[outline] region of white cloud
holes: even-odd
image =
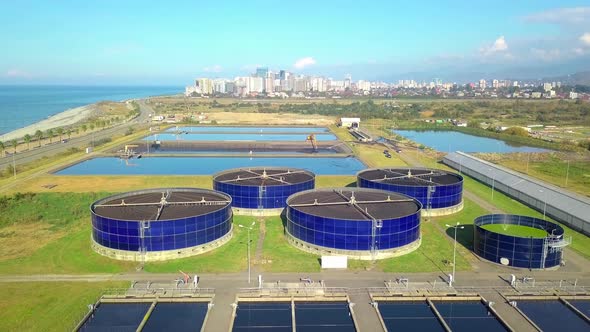
[[[220,73],[219,72],[223,71],[223,67],[219,65],[215,65],[211,66],[205,67],[203,69],[204,72],[216,73]]]
[[[552,61],[557,60],[566,56],[566,54],[562,54],[562,52],[558,49],[543,49],[533,48],[532,47],[531,52],[534,57],[543,61],[547,61],[548,62]]]
[[[492,45],[483,47],[479,50],[482,55],[491,55],[497,53],[506,52],[508,49],[508,45],[506,41],[504,36],[501,36],[496,39]]]
[[[590,23],[590,7],[574,7],[570,8],[560,8],[552,9],[545,11],[529,15],[524,18],[526,22],[541,23],[564,24],[577,25],[581,24]]]
[[[590,32],[587,32],[580,36],[579,40],[584,44],[590,46]]]
[[[573,51],[574,54],[578,56],[581,56],[585,54],[586,53],[584,49],[580,48],[574,48]]]
[[[501,36],[497,39],[496,39],[494,43],[490,49],[491,52],[495,52],[504,51],[508,49],[508,44],[507,44],[504,36]]]
[[[316,64],[316,60],[312,57],[305,57],[300,59],[299,59],[295,62],[293,66],[298,69],[302,69],[311,65],[312,65]]]
[[[14,69],[9,69],[5,74],[4,76],[10,78],[31,78],[32,76],[31,74],[25,71],[19,70],[20,69],[16,69],[12,68]]]

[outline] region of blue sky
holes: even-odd
[[[0,37],[3,47],[0,57],[0,83],[131,84],[187,84],[196,76],[227,77],[249,74],[258,65],[287,69],[297,73],[313,73],[338,78],[350,73],[354,79],[393,79],[439,77],[450,81],[478,75],[540,75],[561,74],[590,69],[590,5],[587,1],[403,1],[176,1],[151,3],[147,1],[21,1],[3,2],[0,14]]]

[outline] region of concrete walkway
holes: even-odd
[[[353,308],[355,321],[360,331],[379,332],[383,332],[384,330],[379,319],[377,312],[370,303],[371,301],[369,293],[365,291],[359,292],[353,292],[349,293],[349,298],[351,303],[354,303]]]

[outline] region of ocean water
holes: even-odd
[[[50,116],[64,111],[68,109],[102,101],[120,101],[135,98],[183,93],[183,87],[163,86],[159,87],[155,86],[18,86],[0,85],[0,135],[38,122]]]

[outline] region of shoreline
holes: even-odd
[[[36,131],[41,129],[45,134],[46,130],[73,125],[89,118],[92,114],[97,109],[96,105],[102,101],[97,101],[97,102],[76,107],[68,109],[50,116],[47,118],[32,124],[11,131],[4,134],[0,134],[0,141],[5,142],[15,139],[20,140],[27,134],[33,136]],[[178,94],[166,94],[162,95],[158,95],[120,100],[115,102],[125,103],[129,101],[143,100],[151,98],[177,96]]]
[[[90,116],[96,109],[96,103],[93,103],[65,110],[40,121],[32,124],[9,132],[5,134],[0,135],[0,141],[9,141],[16,138],[18,140],[22,138],[27,134],[33,136],[36,131],[40,130],[44,133],[50,129],[72,125],[82,121],[90,117]]]

